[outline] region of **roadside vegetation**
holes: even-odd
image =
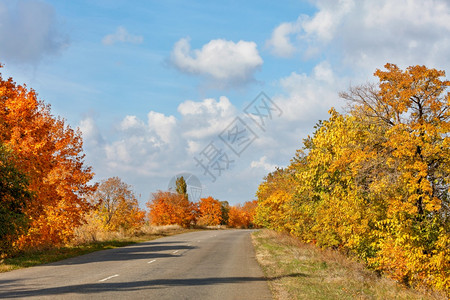
[[[287,232],[304,242],[326,249],[336,249],[362,260],[367,267],[385,275],[408,287],[441,291],[450,294],[450,81],[445,78],[445,72],[423,66],[413,66],[402,69],[393,64],[386,64],[384,70],[376,70],[377,83],[352,87],[341,95],[348,103],[347,112],[341,113],[332,108],[329,112],[329,119],[318,122],[312,135],[305,139],[288,166],[268,174],[257,191],[258,205],[255,218],[256,224],[280,232]]]
[[[253,233],[252,237],[257,259],[263,270],[275,299],[280,300],[303,299],[447,299],[443,294],[422,292],[401,285],[391,279],[379,275],[375,272],[367,269],[364,264],[337,251],[328,249],[323,250],[313,245],[303,243],[297,238],[285,233],[280,233],[265,229]]]

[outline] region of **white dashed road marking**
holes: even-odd
[[[120,276],[117,274],[110,276],[106,278],[99,280],[99,282],[103,282],[112,278]]]

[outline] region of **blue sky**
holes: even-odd
[[[182,172],[189,172],[201,179],[204,196],[210,195],[233,204],[253,199],[259,183],[266,174],[277,166],[286,166],[305,136],[311,133],[317,120],[327,118],[327,110],[333,106],[340,109],[344,104],[337,94],[350,86],[374,80],[372,73],[389,61],[403,67],[420,64],[448,71],[450,66],[450,8],[445,0],[355,1],[350,0],[284,1],[77,1],[0,0],[0,60],[5,66],[2,70],[3,77],[11,76],[19,83],[25,83],[36,90],[41,98],[52,105],[52,112],[66,119],[71,126],[80,128],[84,135],[86,163],[93,166],[97,181],[116,175],[133,186],[142,206],[157,189],[166,189],[171,177]],[[226,130],[232,128],[237,116],[256,137],[238,156],[220,139]],[[261,129],[244,110],[263,91],[280,110]],[[228,158],[228,168],[216,173],[215,182],[196,162],[211,142]]]

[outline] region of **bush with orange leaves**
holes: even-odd
[[[195,224],[197,212],[198,210],[196,205],[188,200],[183,194],[174,193],[166,191],[158,191],[157,193],[153,193],[153,199],[146,204],[150,211],[149,216],[150,222],[155,225],[172,225],[177,224],[184,227],[188,227]]]
[[[239,205],[230,207],[229,215],[228,226],[238,228],[254,228],[255,226],[254,221],[255,213],[257,205],[257,200],[245,202],[243,206]]]
[[[199,218],[197,222],[198,225],[209,226],[220,225],[222,220],[222,207],[220,201],[216,200],[210,196],[206,198],[201,198],[199,204]]]

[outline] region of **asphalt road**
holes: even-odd
[[[254,249],[251,243],[250,230],[219,230],[193,232],[159,239],[126,247],[97,252],[59,262],[0,274],[0,298],[71,299],[218,299],[271,299],[272,297],[261,270],[255,259]]]

